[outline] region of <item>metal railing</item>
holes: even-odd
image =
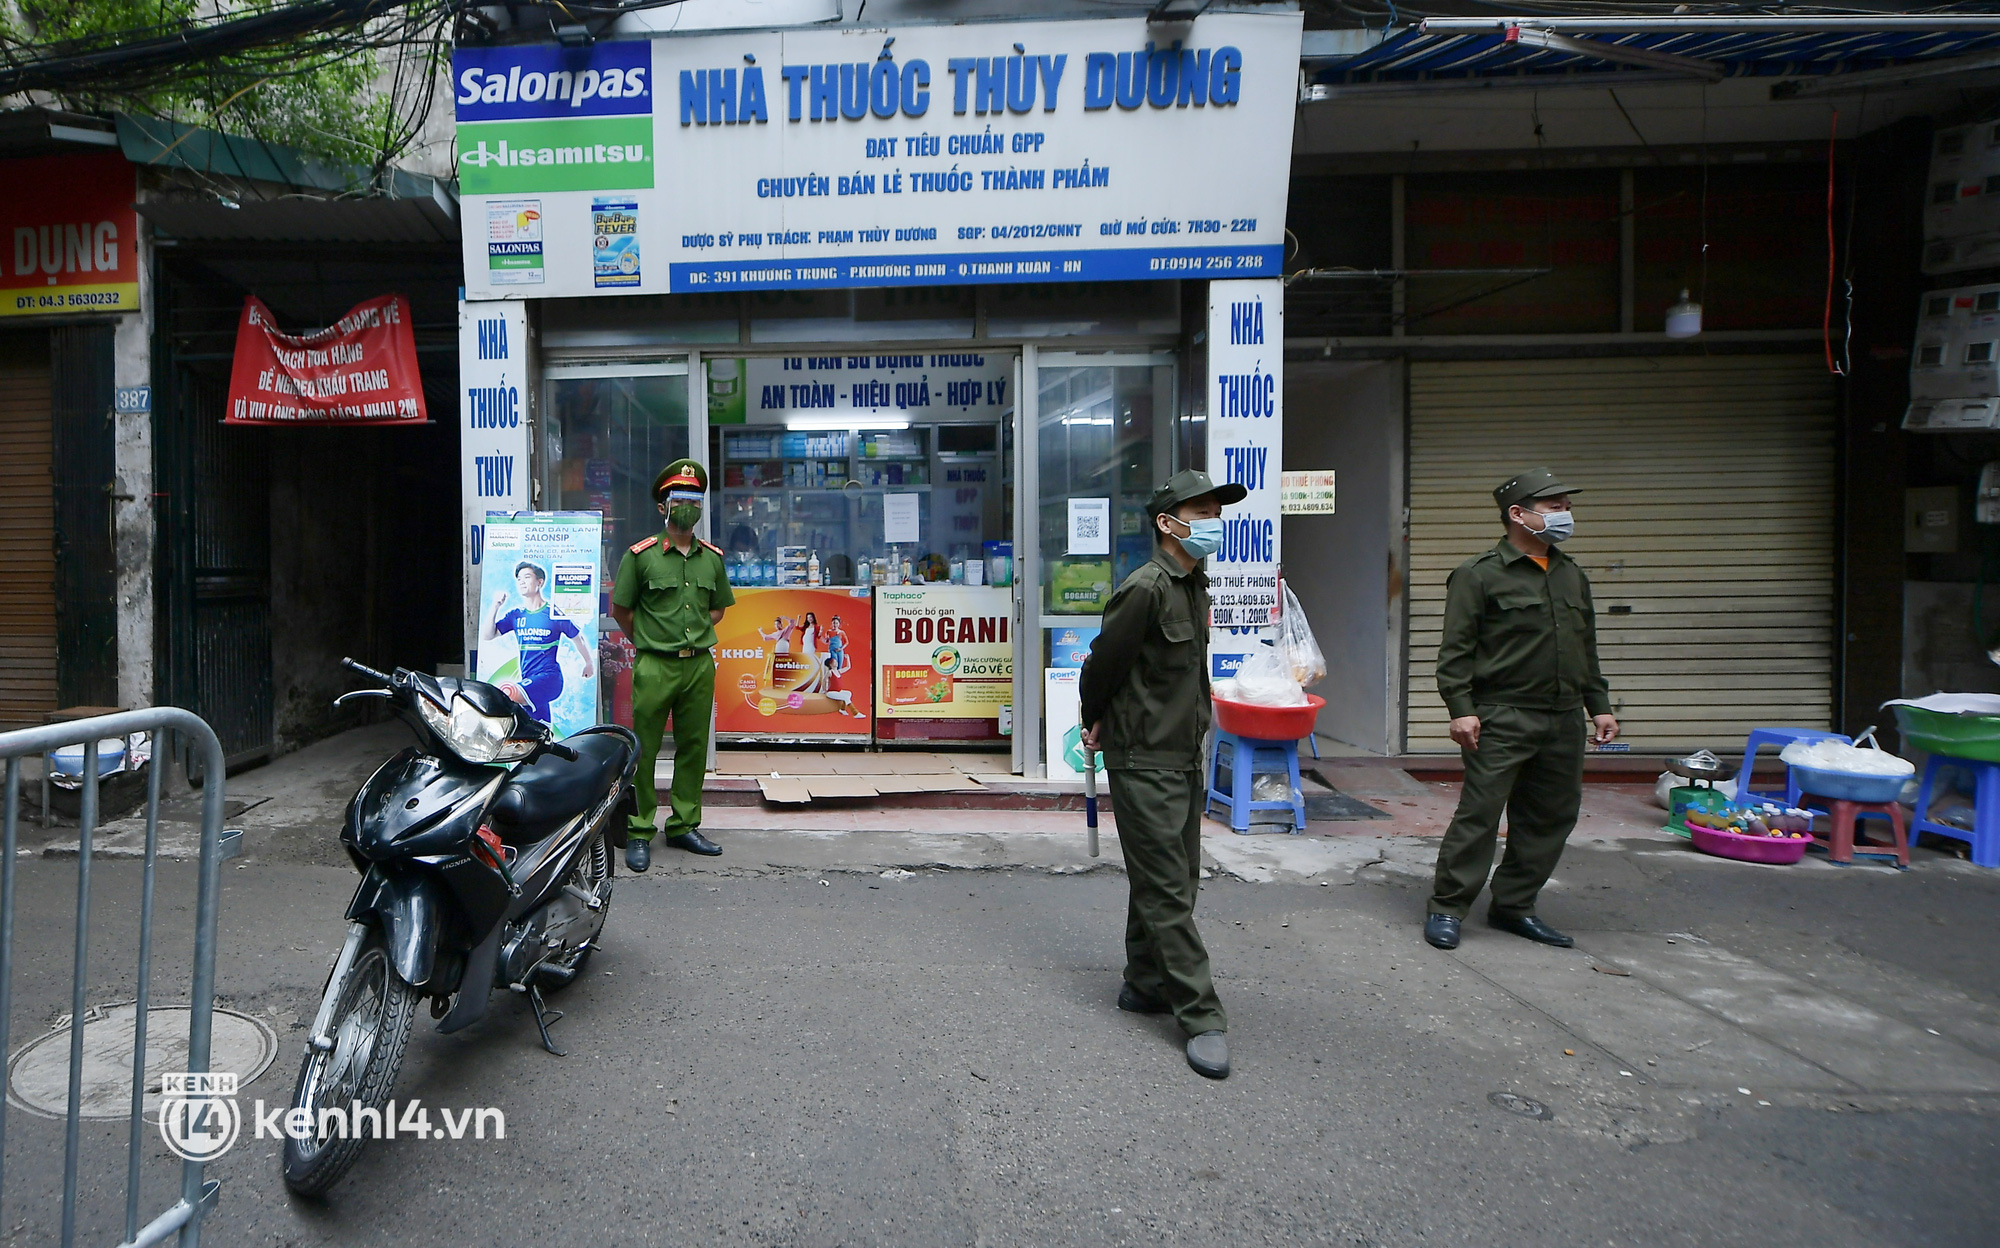
[[[100,793],[97,750],[99,740],[148,733],[152,749],[145,807],[145,849],[141,890],[123,1248],[165,1243],[177,1234],[183,1248],[198,1245],[200,1220],[215,1203],[219,1182],[205,1180],[202,1160],[183,1161],[179,1200],[142,1226],[139,1221],[148,1017],[162,774],[175,753],[167,747],[167,733],[180,733],[189,752],[201,759],[207,784],[203,787],[187,1071],[209,1072],[220,866],[223,856],[224,756],[216,734],[203,720],[185,710],[165,706],[0,733],[0,758],[5,764],[4,823],[0,835],[0,1053],[7,1053],[16,962],[15,938],[17,861],[22,759],[82,744],[77,879],[60,1242],[65,1248],[75,1244],[80,1175],[81,1113],[94,835],[97,831]],[[7,1104],[0,1096],[0,1192],[4,1192]]]

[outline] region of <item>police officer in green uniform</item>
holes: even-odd
[[[1080,718],[1086,750],[1102,751],[1130,890],[1126,936],[1127,963],[1117,1007],[1137,1013],[1172,1013],[1185,1033],[1189,1066],[1206,1077],[1221,1079],[1229,1074],[1226,1015],[1213,986],[1209,958],[1193,918],[1201,866],[1200,825],[1206,805],[1200,748],[1212,717],[1206,655],[1210,596],[1199,561],[1220,547],[1222,506],[1243,500],[1247,490],[1238,483],[1215,485],[1206,472],[1178,472],[1150,496],[1148,511],[1156,542],[1153,558],[1125,579],[1104,608],[1102,627],[1080,674]]]
[[[1586,575],[1557,545],[1574,532],[1569,488],[1545,467],[1515,475],[1493,491],[1507,534],[1493,549],[1460,565],[1450,576],[1435,679],[1450,716],[1450,736],[1461,748],[1465,775],[1459,805],[1441,843],[1424,939],[1441,950],[1458,947],[1462,922],[1488,878],[1503,809],[1509,826],[1506,854],[1491,879],[1490,925],[1545,944],[1569,948],[1573,940],[1540,920],[1534,913],[1539,891],[1553,872],[1580,811],[1587,714],[1596,744],[1608,743],[1619,733],[1598,659],[1592,598]]]
[[[611,615],[634,645],[633,700],[634,727],[641,745],[636,778],[637,808],[627,832],[626,863],[635,872],[648,870],[657,802],[654,773],[664,727],[670,715],[674,725],[675,762],[665,843],[701,855],[719,855],[723,850],[700,833],[702,790],[709,746],[715,675],[715,627],[734,600],[721,550],[694,537],[708,483],[706,470],[689,458],[669,464],[654,481],[653,494],[666,523],[665,532],[632,544],[621,560],[613,588]]]

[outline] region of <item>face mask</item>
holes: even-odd
[[[1176,523],[1185,525],[1191,531],[1178,539],[1186,553],[1198,560],[1213,554],[1220,548],[1224,534],[1223,522],[1216,518],[1197,519],[1192,521],[1186,521],[1171,517]]]
[[[1534,534],[1537,538],[1552,544],[1559,544],[1574,535],[1574,514],[1565,510],[1561,512],[1538,513],[1545,527]]]
[[[682,530],[692,530],[699,522],[703,510],[696,504],[675,504],[668,509],[668,519],[671,524]]]

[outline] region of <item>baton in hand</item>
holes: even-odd
[[[1089,856],[1096,858],[1100,855],[1099,842],[1098,801],[1096,774],[1096,751],[1084,750],[1084,780],[1086,804],[1087,845]]]

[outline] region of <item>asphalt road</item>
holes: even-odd
[[[1731,872],[1614,846],[1574,848],[1543,911],[1601,951],[1558,954],[1473,925],[1459,954],[1432,952],[1417,939],[1423,889],[1411,876],[1362,871],[1356,884],[1321,887],[1210,880],[1199,911],[1231,1022],[1236,1076],[1213,1084],[1186,1068],[1172,1023],[1116,1012],[1125,881],[1113,872],[925,871],[898,880],[854,871],[621,875],[606,943],[585,979],[559,997],[566,1059],[543,1054],[521,1003],[502,999],[485,1024],[446,1038],[420,1020],[397,1092],[437,1110],[490,1106],[505,1112],[506,1139],[378,1141],[325,1201],[289,1199],[278,1180],[275,1142],[246,1139],[210,1170],[224,1182],[208,1245],[573,1244],[1492,1244],[1992,1245],[2000,1218],[2000,963],[2000,880],[1970,869]],[[221,1001],[277,1028],[282,1053],[242,1102],[288,1096],[303,1032],[337,942],[351,871],[265,862],[227,867]],[[13,1025],[16,1048],[65,1009],[73,862],[26,861],[22,876],[24,950]],[[10,1111],[3,1209],[6,1243],[50,1244],[60,1173],[60,1124]],[[1713,985],[1673,989],[1674,956],[1697,945],[1807,988],[1804,1022],[1730,1025]],[[1814,1051],[1813,1027],[1842,1012],[1942,1031],[1939,1054],[1858,1053],[1859,1074]],[[85,1243],[121,1237],[123,1122],[86,1129]],[[111,964],[129,945],[129,864],[100,863],[103,975],[92,1000],[129,999]],[[164,930],[187,924],[188,868],[163,867]],[[152,1144],[145,1206],[164,1206],[174,1170]],[[1536,1097],[1554,1114],[1548,1122],[1495,1108],[1491,1092]],[[1715,1028],[1716,1040],[1679,1043],[1688,1018]]]

